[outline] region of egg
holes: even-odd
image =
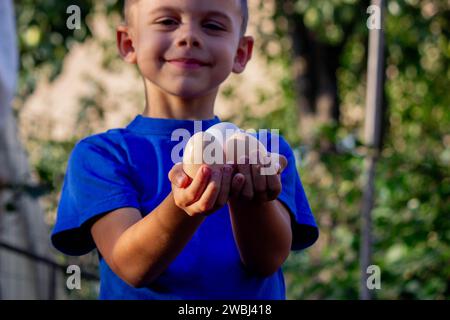
[[[222,145],[215,136],[208,132],[198,132],[189,139],[185,147],[183,157],[183,169],[186,174],[193,179],[202,164],[206,164],[213,169],[219,169],[223,166],[225,159]]]
[[[238,161],[241,157],[246,156],[250,158],[250,163],[255,164],[256,160],[255,156],[259,154],[260,159],[267,156],[267,151],[264,145],[254,136],[243,131],[239,131],[230,136],[226,141],[224,145],[225,159],[226,163],[238,164]]]
[[[287,166],[288,164],[286,157],[276,153],[267,153],[268,158],[267,159],[267,163],[264,163],[264,164],[261,169],[261,174],[264,175],[268,175],[281,174]],[[279,165],[278,169],[277,165]]]
[[[237,126],[232,123],[228,122],[221,122],[217,124],[212,126],[205,131],[213,135],[222,146],[224,145],[225,141],[235,133],[238,131],[242,131]]]

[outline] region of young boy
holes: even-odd
[[[281,174],[261,175],[257,164],[224,165],[223,171],[203,164],[193,180],[183,173],[182,165],[173,161],[171,155],[178,142],[171,139],[174,130],[181,129],[194,133],[194,121],[200,121],[203,131],[221,121],[214,114],[214,104],[219,87],[231,73],[242,73],[252,54],[253,39],[245,35],[248,13],[246,0],[128,0],[125,5],[126,23],[117,28],[118,48],[123,59],[128,63],[137,64],[145,82],[147,108],[126,127],[88,137],[78,142],[70,156],[52,238],[55,247],[68,255],[82,255],[96,248],[99,254],[101,280],[100,299],[285,299],[285,286],[281,267],[291,250],[303,249],[314,243],[318,236],[318,231],[297,172],[293,152],[285,140],[277,136],[269,136],[267,146],[275,138],[279,139],[279,153],[287,159],[287,166]]]

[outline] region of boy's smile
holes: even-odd
[[[169,59],[168,62],[173,65],[183,69],[194,70],[198,69],[202,67],[210,66],[211,65],[207,63],[196,59],[184,58],[180,58],[178,59]]]
[[[251,56],[253,41],[252,37],[241,37],[241,30],[242,16],[239,0],[136,0],[130,5],[127,25],[118,27],[118,43],[121,54],[126,61],[137,64],[146,84],[147,96],[156,95],[172,96],[185,101],[189,100],[190,105],[196,100],[202,100],[208,97],[208,103],[212,108],[220,84],[224,82],[231,72],[241,73]]]

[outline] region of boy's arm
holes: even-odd
[[[292,241],[291,220],[290,215],[288,211],[280,201],[274,200],[265,202],[257,201],[247,201],[234,199],[229,201],[230,214],[234,236],[238,247],[243,264],[249,269],[262,276],[270,276],[279,269],[289,255]]]
[[[262,164],[249,164],[249,159],[241,158],[237,165],[237,171],[245,177],[245,183],[240,194],[235,194],[230,197],[229,206],[233,231],[243,264],[256,273],[262,276],[269,276],[276,272],[288,257],[292,244],[291,216],[288,210],[277,198],[282,189],[281,173],[287,165],[287,157],[273,153],[267,155],[266,161],[276,168],[274,172],[264,171]]]
[[[231,183],[231,171],[222,173],[204,168],[206,170],[199,170],[195,178],[188,187],[178,188],[173,183],[182,170],[180,165],[175,165],[169,174],[169,178],[172,183],[172,191],[161,203],[157,208],[143,218],[138,210],[133,208],[122,208],[109,213],[94,223],[91,229],[92,235],[97,247],[104,258],[113,271],[126,282],[135,287],[145,286],[157,278],[181,252],[207,215],[226,203]]]
[[[93,224],[91,231],[94,240],[98,249],[109,266],[119,277],[129,284],[135,287],[141,287],[150,283],[162,273],[183,249],[205,218],[201,216],[192,217],[188,215],[181,209],[175,205],[172,191],[157,208],[143,218],[138,210],[134,208],[121,208],[109,213]]]

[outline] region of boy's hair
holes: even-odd
[[[248,3],[247,0],[240,0],[241,9],[242,13],[243,19],[241,27],[241,36],[245,35],[247,29],[249,17]]]
[[[245,33],[247,29],[249,17],[248,2],[247,0],[239,0],[241,8],[242,14],[242,15],[241,36],[245,35]],[[124,4],[123,13],[125,21],[126,21],[127,17],[127,9],[129,4],[136,0],[124,0],[123,2]]]

